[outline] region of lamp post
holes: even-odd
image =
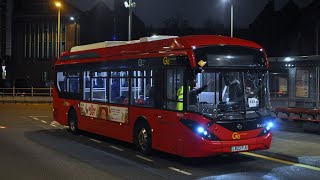
[[[319,55],[319,33],[320,21],[317,21],[316,24],[316,29],[315,27],[316,32],[315,37],[316,35],[315,40],[316,38],[315,50],[315,54],[318,55]]]
[[[75,47],[78,43],[76,42],[78,42],[77,39],[77,23],[76,19],[72,16],[71,15],[70,20],[74,22],[73,25],[74,23],[74,45]]]
[[[124,6],[129,9],[129,13],[128,26],[128,39],[130,42],[131,38],[132,24],[132,8],[136,7],[136,3],[134,2],[131,1],[133,0],[129,0],[124,2]]]
[[[57,56],[59,59],[60,53],[60,12],[62,5],[62,3],[58,1],[57,2],[56,0],[55,5],[58,9],[58,15],[57,30]]]
[[[234,15],[233,10],[233,4],[232,0],[223,0],[223,2],[229,1],[230,3],[230,36],[233,37],[233,13]]]

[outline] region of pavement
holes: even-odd
[[[256,153],[280,159],[294,162],[313,166],[320,167],[320,132],[306,132],[302,129],[302,125],[296,122],[291,122],[276,120],[275,127],[273,131],[273,137],[271,147],[269,150],[260,151],[256,151]],[[314,124],[317,126],[320,124]]]

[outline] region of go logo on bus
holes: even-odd
[[[164,57],[163,60],[163,64],[165,65],[169,65],[170,63],[170,59],[168,57]]]
[[[234,132],[232,135],[232,139],[237,140],[237,139],[241,139],[242,134],[243,135],[247,135],[247,133],[240,133]]]
[[[174,61],[176,60],[176,57],[164,57],[162,61],[164,65],[169,65]]]

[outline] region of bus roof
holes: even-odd
[[[69,60],[87,60],[95,58],[99,58],[117,57],[117,59],[123,59],[133,57],[142,56],[146,56],[151,57],[156,55],[161,56],[167,56],[175,52],[187,54],[186,50],[206,46],[223,45],[244,46],[254,48],[261,48],[261,46],[253,42],[241,39],[215,35],[193,35],[189,36],[180,37],[176,36],[155,36],[140,38],[139,40],[129,41],[109,41],[103,42],[80,46],[73,47],[70,52],[65,52],[61,55],[60,60],[64,61]]]
[[[101,48],[117,46],[122,45],[126,45],[143,42],[148,42],[165,39],[176,38],[179,36],[162,36],[164,35],[159,36],[155,35],[156,36],[146,37],[140,38],[139,40],[127,41],[107,41],[96,43],[84,45],[72,47],[70,51],[71,52],[75,52],[89,50]]]

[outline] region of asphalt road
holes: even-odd
[[[151,156],[147,157],[141,154],[130,144],[88,133],[83,133],[79,136],[73,135],[67,131],[67,128],[52,121],[52,109],[50,105],[0,104],[0,180],[13,179],[28,179],[32,180],[39,179],[92,179],[96,180],[103,179],[194,179],[267,179],[319,179],[320,175],[320,168],[316,169],[298,166],[293,164],[284,163],[280,160],[271,158],[267,159],[254,156],[251,153],[247,154],[238,154],[204,158],[198,159],[184,159],[166,153],[156,152]]]

